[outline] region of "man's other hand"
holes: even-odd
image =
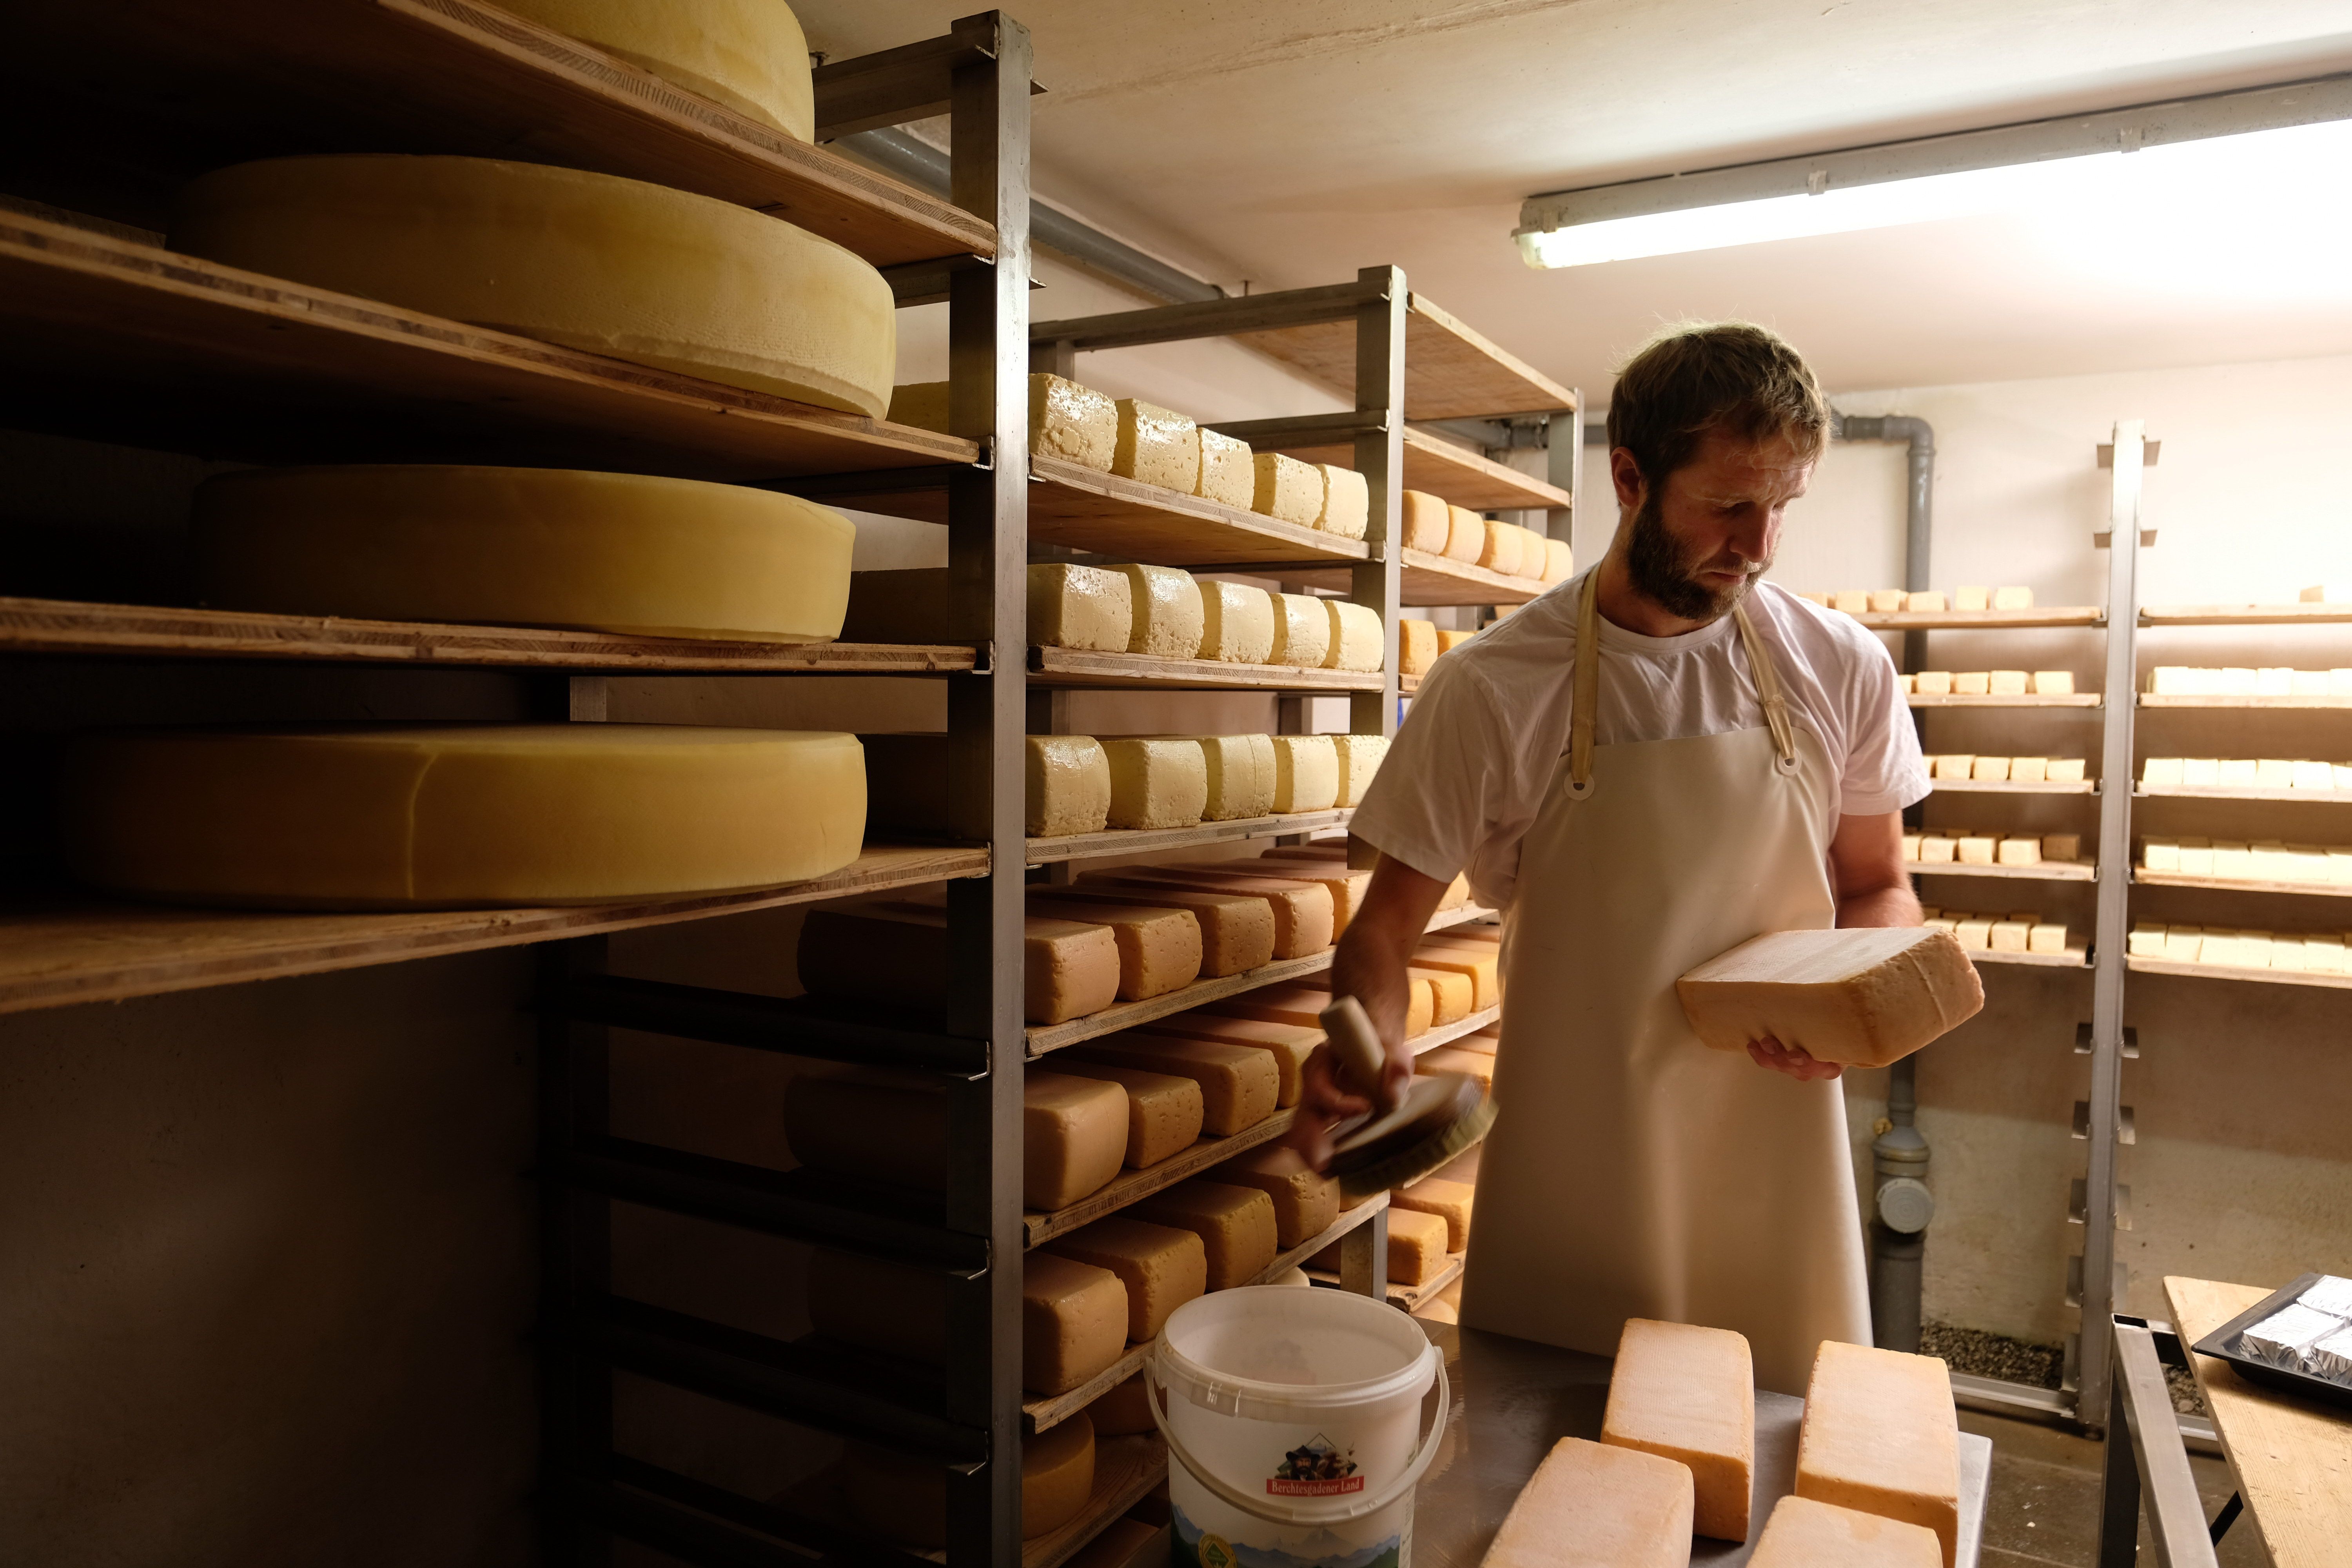
[[[1819,1060],[1801,1048],[1783,1046],[1775,1039],[1750,1041],[1747,1048],[1752,1059],[1759,1066],[1784,1073],[1801,1081],[1838,1079],[1843,1071],[1841,1065]]]

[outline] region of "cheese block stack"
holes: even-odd
[[[2278,790],[2306,792],[2352,792],[2352,763],[2286,759],[2147,757],[2143,763],[2142,785],[2149,789]]]
[[[2233,968],[2326,974],[2352,974],[2352,937],[2337,932],[2284,932],[2138,921],[2129,932],[2128,950],[2130,957]]]
[[[1928,759],[1933,778],[1941,784],[1971,781],[1980,783],[2082,783],[2084,778],[2084,759],[2073,758],[1989,756],[1965,753],[1936,755]]]
[[[2292,883],[2316,886],[2352,885],[2352,847],[2183,837],[2144,837],[2141,868],[2147,871],[2232,881]]]
[[[2063,955],[2069,949],[2069,931],[2063,922],[2046,921],[2039,911],[2019,911],[2007,914],[1973,913],[1922,905],[1922,925],[1951,932],[1965,951]]]
[[[1902,858],[1924,865],[1968,865],[2028,867],[2047,864],[2082,865],[2081,836],[2077,834],[2034,835],[1948,826],[1905,833],[1902,837]]]
[[[2352,668],[2305,670],[2284,668],[2240,668],[2157,667],[2151,671],[2148,688],[2150,694],[2188,697],[2254,697],[2352,696]]]
[[[2032,589],[2021,586],[2000,587],[1962,586],[1947,595],[1944,591],[1865,590],[1809,591],[1798,593],[1796,596],[1849,615],[1905,612],[1913,613],[1977,612],[2019,610],[2032,607]]]
[[[2076,689],[2072,670],[2031,671],[1993,670],[1966,672],[1922,671],[1899,677],[1901,688],[1906,693],[1922,696],[1958,696],[1997,697],[2074,695]]]

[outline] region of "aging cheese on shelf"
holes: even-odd
[[[1275,922],[1272,910],[1265,899],[1171,887],[1117,888],[1100,884],[1055,887],[1052,897],[1074,909],[1100,905],[1134,906],[1188,910],[1198,923],[1202,948],[1201,974],[1213,978],[1243,973],[1264,965],[1274,958]]]
[[[1208,887],[1174,867],[1129,866],[1112,871],[1080,873],[1080,886],[1121,887],[1164,887],[1256,897],[1266,900],[1275,926],[1274,957],[1285,959],[1308,956],[1327,950],[1333,942],[1335,910],[1330,893],[1323,887],[1274,879],[1227,879]]]
[[[1401,673],[1413,675],[1425,674],[1439,655],[1438,630],[1433,623],[1417,618],[1401,617],[1399,623],[1399,666]]]
[[[1794,1489],[1795,1495],[1931,1529],[1940,1542],[1942,1568],[1953,1568],[1957,1546],[1958,1503],[1956,1415],[1947,1364],[1939,1359],[1827,1341],[1820,1347],[1808,1386]]]
[[[1086,1413],[1098,1436],[1124,1436],[1149,1433],[1158,1429],[1150,1411],[1149,1390],[1142,1373],[1139,1373],[1098,1396],[1086,1407]]]
[[[1713,1048],[1743,1052],[1749,1041],[1768,1038],[1804,1049],[1823,1061],[1877,1068],[1907,1055],[1978,1013],[1983,994],[1973,965],[1952,934],[1918,926],[1783,931],[1759,937],[1692,970],[1676,982],[1684,1011],[1699,1038]]]
[[[1439,628],[1437,632],[1439,657],[1475,637],[1479,634],[1474,630]]]
[[[1346,734],[1332,736],[1339,773],[1336,805],[1349,807],[1360,805],[1372,777],[1384,759],[1390,743],[1386,736]]]
[[[1567,580],[1574,574],[1573,555],[1570,545],[1566,541],[1546,537],[1543,542],[1547,557],[1540,580],[1549,584]]]
[[[1272,595],[1275,618],[1275,631],[1268,663],[1298,668],[1322,668],[1329,650],[1333,624],[1320,599],[1310,595],[1278,593]]]
[[[1202,810],[1205,821],[1244,820],[1270,814],[1276,788],[1274,750],[1270,737],[1261,734],[1193,737],[1202,749],[1207,771],[1207,799]]]
[[[1203,1131],[1213,1137],[1230,1137],[1263,1121],[1277,1109],[1280,1072],[1269,1052],[1240,1045],[1122,1032],[1075,1047],[1079,1058],[1190,1079],[1202,1088],[1204,1109]]]
[[[1129,578],[1120,572],[1066,563],[1030,564],[1027,574],[1028,639],[1036,646],[1121,653],[1129,648],[1133,628],[1133,587]]]
[[[854,524],[828,508],[768,490],[691,480],[574,470],[418,465],[361,465],[240,471],[210,478],[195,491],[192,539],[194,572],[203,601],[223,607],[367,618],[583,627],[634,635],[795,642],[829,641],[839,634],[848,596]]]
[[[1449,504],[1434,495],[1409,489],[1401,492],[1401,513],[1402,541],[1405,547],[1433,554],[1443,554],[1446,547],[1451,523]]]
[[[546,165],[465,157],[352,154],[274,159],[216,169],[179,190],[169,235],[172,248],[236,266],[642,364],[840,410],[879,417],[888,404],[896,353],[896,300],[878,270],[845,248],[750,207],[630,179]]]
[[[1028,837],[1065,837],[1103,830],[1110,808],[1111,784],[1108,757],[1092,737],[1031,734],[1024,746],[1024,831]],[[926,834],[951,833],[948,737],[940,732],[915,734],[871,734],[860,737],[867,754],[870,820],[877,826]]]
[[[887,900],[812,910],[802,927],[797,964],[801,983],[812,994],[841,996],[919,1007],[937,1007],[945,1002],[948,966],[948,922],[945,909],[917,903]],[[1030,1024],[1057,1023],[1100,1010],[1115,1002],[1120,976],[1117,944],[1110,929],[1101,924],[1029,917],[1024,925],[1024,1016]]]
[[[1334,597],[1322,599],[1331,621],[1324,667],[1356,671],[1372,671],[1381,669],[1384,658],[1384,632],[1378,610]]]
[[[1755,1455],[1753,1369],[1748,1341],[1733,1331],[1636,1318],[1626,1321],[1616,1354],[1602,1426],[1602,1442],[1659,1455],[1687,1466],[1695,1480],[1695,1529],[1698,1534],[1736,1542],[1748,1540]]]
[[[1117,947],[1119,969],[1118,998],[1123,1001],[1145,1000],[1188,985],[1199,977],[1202,963],[1202,943],[1199,923],[1188,910],[1061,900],[1055,889],[1038,889],[1032,891],[1027,909],[1033,914],[1082,923],[1097,923],[1110,928]]]
[[[1275,626],[1273,597],[1266,590],[1247,584],[1203,580],[1197,583],[1202,611],[1202,629],[1196,657],[1217,661],[1255,664],[1267,663],[1273,647]]]
[[[1048,1395],[1066,1393],[1105,1371],[1124,1352],[1129,1317],[1126,1288],[1116,1272],[1049,1253],[1031,1252],[1023,1258],[1022,1322],[1024,1386],[1034,1393]]]
[[[1137,399],[1117,400],[1117,434],[1111,472],[1190,495],[1201,482],[1202,446],[1199,430],[1192,419]]]
[[[1205,1293],[1207,1274],[1206,1252],[1198,1236],[1190,1230],[1146,1223],[1122,1215],[1101,1219],[1046,1244],[1048,1252],[1115,1273],[1126,1288],[1128,1312],[1126,1339],[1139,1343],[1152,1341],[1172,1310]]]
[[[1407,975],[1428,984],[1432,994],[1433,1025],[1450,1024],[1474,1012],[1473,1000],[1475,990],[1472,977],[1454,970],[1426,966],[1414,962],[1408,965]]]
[[[508,0],[504,9],[564,33],[801,142],[814,141],[812,71],[804,34],[789,7],[773,0],[701,0],[689,6],[646,5],[625,0]]]
[[[1474,1207],[1475,1184],[1432,1175],[1408,1187],[1394,1189],[1391,1197],[1393,1208],[1433,1214],[1445,1220],[1447,1229],[1445,1249],[1449,1252],[1461,1252],[1467,1247]]]
[[[1029,437],[1032,453],[1075,462],[1103,472],[1111,469],[1118,422],[1113,401],[1105,395],[1062,377],[1045,373],[1033,373],[1029,379]],[[887,416],[891,422],[946,433],[950,433],[950,382],[901,384],[892,391]]]
[[[1530,580],[1543,579],[1549,559],[1545,537],[1521,525],[1511,525],[1520,537],[1520,550],[1515,575]]]
[[[1487,524],[1479,513],[1457,505],[1448,507],[1449,531],[1444,553],[1450,559],[1475,564],[1486,551]]]
[[[1302,1093],[1304,1064],[1323,1037],[1319,1029],[1189,1011],[1139,1026],[1132,1033],[1216,1041],[1260,1047],[1273,1058],[1278,1076],[1276,1108],[1296,1106]]]
[[[311,909],[382,909],[592,903],[773,886],[826,875],[858,857],[866,820],[865,755],[853,735],[694,726],[478,724],[100,731],[70,737],[59,760],[59,830],[68,867],[79,879],[118,891],[184,902]]]
[[[1189,739],[1157,739],[1146,737],[1112,737],[1099,742],[1109,762],[1111,792],[1108,825],[1118,829],[1153,829],[1194,826],[1202,821],[1208,792],[1206,762],[1199,742]]]
[[[1749,1563],[1750,1568],[1941,1568],[1941,1546],[1932,1530],[1789,1494],[1774,1504]]]
[[[1393,1283],[1417,1286],[1434,1279],[1447,1264],[1448,1225],[1442,1215],[1391,1206],[1388,1218],[1388,1248],[1387,1279]]]
[[[1483,1560],[1483,1568],[1687,1568],[1691,1555],[1693,1487],[1689,1470],[1670,1459],[1573,1437],[1560,1437],[1520,1493]]]
[[[1237,862],[1234,868],[1239,874],[1293,879],[1322,884],[1331,892],[1335,909],[1335,936],[1343,933],[1367,893],[1372,873],[1370,869],[1349,868],[1343,859],[1315,860],[1268,854],[1253,862]]]
[[[1055,1070],[1119,1085],[1128,1096],[1129,1121],[1124,1163],[1130,1169],[1145,1169],[1192,1145],[1202,1136],[1205,1103],[1199,1086],[1188,1078],[1055,1055]]]
[[[946,1468],[940,1461],[851,1442],[845,1445],[839,1475],[844,1500],[857,1521],[878,1535],[913,1546],[934,1549],[946,1545],[947,1537]],[[1092,1498],[1097,1434],[1086,1413],[1081,1412],[1022,1442],[1021,1519],[1024,1539],[1045,1535],[1076,1519]]]
[[[1144,564],[1126,564],[1113,568],[1129,581],[1131,617],[1128,651],[1159,658],[1189,658],[1198,656],[1206,626],[1202,592],[1190,574],[1177,569]]]
[[[1422,1053],[1417,1061],[1418,1069],[1426,1074],[1448,1072],[1461,1073],[1476,1080],[1483,1089],[1492,1091],[1496,1057],[1491,1049],[1477,1049],[1466,1044],[1454,1043]]]
[[[1276,763],[1275,811],[1280,815],[1326,810],[1336,805],[1339,795],[1339,765],[1336,747],[1328,735],[1280,735],[1273,737]]]
[[[944,1184],[947,1125],[944,1092],[938,1086],[876,1079],[863,1075],[826,1076],[806,1073],[794,1077],[785,1091],[783,1111],[785,1137],[795,1158],[804,1166],[873,1181],[938,1190]],[[1034,1068],[1025,1075],[1024,1109],[1024,1205],[1040,1211],[1065,1208],[1108,1183],[1122,1167],[1129,1126],[1125,1093],[1118,1085]]]
[[[1213,1181],[1258,1188],[1274,1203],[1278,1247],[1286,1250],[1301,1245],[1336,1224],[1342,1208],[1337,1182],[1310,1169],[1297,1150],[1284,1145],[1268,1145],[1252,1151],[1215,1168],[1210,1174]]]
[[[1452,971],[1469,976],[1473,986],[1472,1010],[1479,1012],[1500,1004],[1499,955],[1486,943],[1483,952],[1465,943],[1451,944],[1425,937],[1410,960],[1414,966]]]
[[[1191,1230],[1200,1237],[1207,1252],[1209,1289],[1225,1289],[1248,1283],[1270,1266],[1279,1249],[1272,1199],[1258,1189],[1193,1178],[1138,1201],[1126,1212],[1141,1220]]]
[[[1353,469],[1331,465],[1317,465],[1324,483],[1323,503],[1313,525],[1319,530],[1349,539],[1362,539],[1367,532],[1369,518],[1369,488],[1364,475]]]
[[[1253,451],[1244,441],[1203,428],[1198,431],[1202,450],[1200,479],[1192,493],[1202,498],[1247,510],[1252,506],[1255,489],[1255,471]]]
[[[1265,452],[1254,456],[1255,480],[1252,510],[1276,520],[1312,528],[1324,505],[1324,478],[1320,469],[1283,454]]]
[[[1517,576],[1526,531],[1506,523],[1487,520],[1484,524],[1486,534],[1485,545],[1475,563],[1488,570],[1506,576]]]

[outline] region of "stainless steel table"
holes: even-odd
[[[1440,1452],[1417,1489],[1412,1559],[1414,1568],[1476,1568],[1521,1489],[1559,1436],[1599,1437],[1608,1388],[1610,1360],[1479,1331],[1415,1320],[1444,1355],[1454,1406]],[[1759,1531],[1775,1501],[1792,1489],[1802,1401],[1791,1396],[1759,1392],[1757,1405],[1757,1461],[1752,1515]],[[1978,1568],[1991,1450],[1990,1439],[1964,1433],[1959,1437],[1961,1514],[1956,1568]],[[1698,1539],[1691,1561],[1695,1566],[1744,1564],[1753,1546]]]

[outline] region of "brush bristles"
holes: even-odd
[[[1351,1208],[1379,1193],[1411,1184],[1429,1175],[1476,1145],[1491,1131],[1496,1116],[1494,1102],[1488,1099],[1454,1122],[1445,1131],[1377,1163],[1338,1177],[1343,1205]]]

